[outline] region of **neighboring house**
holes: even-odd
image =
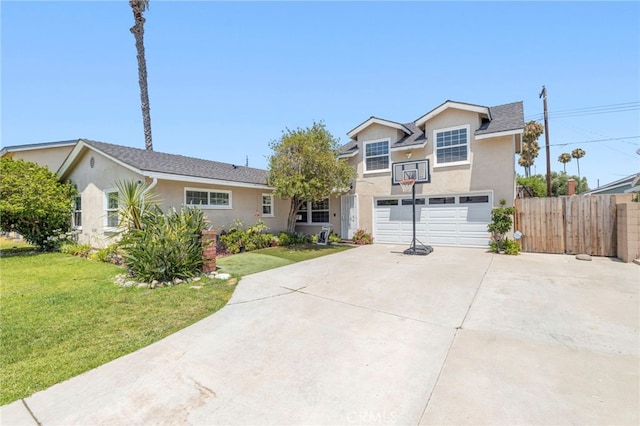
[[[640,192],[640,188],[638,188],[640,177],[640,173],[637,173],[604,185],[598,187],[598,188],[587,191],[580,195],[601,194],[601,195],[608,194],[619,194],[633,192]]]
[[[161,210],[166,211],[172,207],[179,209],[183,205],[197,206],[203,210],[214,229],[226,229],[238,220],[250,225],[261,219],[274,232],[285,230],[290,201],[281,200],[273,196],[272,188],[267,185],[267,171],[258,169],[189,157],[116,145],[83,139],[79,139],[57,172],[61,181],[70,181],[76,185],[80,194],[75,203],[75,212],[73,216],[74,227],[80,231],[79,242],[97,246],[108,244],[108,237],[114,233],[118,224],[118,198],[117,181],[129,180],[148,183],[159,196]]]
[[[403,123],[372,117],[355,127],[347,134],[352,140],[340,148],[340,156],[353,165],[357,173],[349,193],[339,198],[332,198],[325,204],[309,205],[313,212],[300,217],[308,225],[316,221],[313,215],[316,211],[324,213],[316,217],[329,223],[345,237],[351,237],[356,229],[361,228],[373,234],[376,243],[410,244],[412,237],[412,204],[411,193],[402,192],[399,181],[417,169],[416,197],[417,239],[424,244],[486,247],[489,239],[487,228],[493,207],[497,207],[503,198],[508,206],[512,206],[515,198],[515,157],[520,148],[524,127],[523,104],[519,102],[490,107],[451,101],[447,101],[411,123]]]
[[[68,141],[62,141],[20,145],[3,147],[0,151],[0,157],[9,157],[15,160],[21,160],[32,162],[47,167],[51,172],[56,172],[78,141],[76,140],[70,140]]]

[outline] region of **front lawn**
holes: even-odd
[[[6,247],[0,252],[0,297],[2,301],[0,341],[1,364],[0,375],[0,406],[25,397],[157,341],[217,311],[227,303],[235,287],[223,281],[204,278],[198,282],[154,289],[120,288],[114,284],[114,277],[124,271],[111,264],[95,262],[61,253],[16,253],[7,257]],[[227,272],[238,278],[253,273],[345,250],[346,246],[321,246],[310,244],[297,246],[272,248],[218,258],[220,272]],[[197,290],[190,286],[203,286]]]
[[[22,398],[157,341],[217,311],[227,303],[234,288],[223,282],[204,279],[196,283],[155,289],[119,288],[114,283],[114,276],[124,271],[112,264],[100,263],[59,253],[0,257],[2,308],[0,312],[2,365],[0,375],[0,405]],[[189,288],[195,284],[203,286],[199,289]]]
[[[236,276],[243,276],[306,260],[331,254],[346,250],[351,246],[334,245],[300,244],[292,246],[267,248],[225,257],[221,257],[217,259],[217,265],[220,272],[224,272]]]

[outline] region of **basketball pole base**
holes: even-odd
[[[414,240],[411,246],[411,247],[405,250],[404,250],[403,254],[406,255],[416,255],[425,256],[433,252],[434,250],[432,246],[425,246],[420,243],[419,247]]]

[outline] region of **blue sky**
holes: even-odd
[[[411,122],[448,99],[489,106],[524,100],[525,119],[541,119],[543,107],[539,95],[542,85],[547,86],[552,170],[563,170],[557,155],[580,147],[588,153],[579,163],[592,188],[640,171],[640,156],[634,152],[640,147],[640,2],[260,2],[152,1],[146,15],[145,37],[154,150],[240,164],[266,168],[270,141],[280,138],[284,129],[310,126],[313,121],[324,121],[331,133],[346,144],[346,133],[372,115],[399,122]],[[144,148],[134,39],[129,30],[134,21],[127,1],[28,2],[1,1],[1,146],[83,138]],[[534,167],[538,173],[545,173],[544,148]],[[577,173],[575,160],[566,166],[570,174]]]

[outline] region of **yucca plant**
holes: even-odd
[[[120,228],[124,231],[135,229],[142,229],[145,223],[152,217],[162,213],[158,205],[159,201],[156,193],[150,189],[150,185],[145,182],[139,182],[128,180],[126,181],[117,181],[116,185],[118,189],[119,200],[118,204],[119,206]]]

